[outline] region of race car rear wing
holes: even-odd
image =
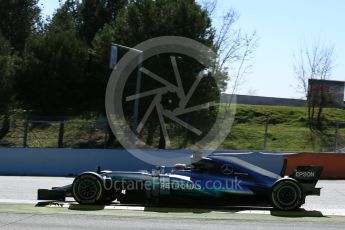
[[[323,166],[297,166],[293,173],[290,177],[291,177],[298,181],[301,185],[304,191],[305,195],[320,195],[320,192],[321,188],[315,188],[316,185],[320,177],[323,170]]]
[[[314,183],[316,184],[320,177],[323,170],[323,167],[321,166],[298,166],[294,171],[291,177],[302,183],[304,182],[307,183]]]

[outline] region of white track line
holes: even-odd
[[[324,216],[345,216],[345,209],[323,209],[319,210],[314,210],[296,211],[292,211],[293,214],[297,216],[299,215],[297,214],[301,214],[301,216],[304,216],[309,217],[307,216],[313,217],[318,212]],[[244,211],[239,211],[235,213],[242,214],[247,214],[266,215],[271,215],[271,211],[267,210],[242,210]],[[287,216],[289,215],[289,212],[286,212]],[[283,211],[279,211],[277,212],[281,212],[282,215],[283,213]]]
[[[345,209],[319,209],[321,210],[305,209],[307,210],[288,212],[286,214],[287,217],[289,214],[293,214],[295,216],[302,215],[300,216],[311,217],[316,216],[317,212],[325,216],[345,216]],[[113,205],[103,207],[106,210],[117,210],[140,211],[145,211],[145,207],[141,206],[127,206]],[[0,199],[0,204],[30,204],[35,205],[41,202],[50,202],[48,201],[42,201],[38,202],[35,200],[22,200],[4,199]],[[71,208],[69,207],[74,206],[82,208],[84,206],[80,206],[75,203],[59,202],[52,202],[44,206],[51,208]],[[241,211],[237,211],[234,213],[241,214],[265,215],[271,215],[271,210],[243,210]],[[285,213],[282,211],[277,211],[283,214]],[[86,204],[85,208],[89,208]]]

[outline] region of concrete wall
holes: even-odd
[[[127,170],[131,171],[144,170],[151,170],[157,166],[142,161],[132,155],[125,150],[121,149],[80,149],[36,148],[0,148],[0,175],[31,175],[54,176],[73,176],[85,171],[95,171],[99,165],[102,169],[113,170]],[[241,159],[275,173],[279,174],[282,169],[284,154],[243,153],[235,153],[233,155]],[[153,150],[147,150],[148,154],[155,155],[166,156],[171,159],[174,158],[179,159],[177,163],[184,163],[189,164],[191,151]]]
[[[237,103],[238,104],[262,105],[283,106],[294,106],[303,107],[307,105],[306,101],[305,100],[297,99],[281,98],[269,97],[256,96],[244,95],[236,95]],[[220,102],[222,103],[226,103],[229,101],[230,95],[224,93],[221,97]]]
[[[56,176],[61,176],[76,175],[84,171],[95,171],[99,165],[103,169],[116,170],[134,170],[143,169],[150,170],[153,166],[139,160],[124,150],[100,149],[69,149],[47,148],[0,148],[0,175],[33,175]]]

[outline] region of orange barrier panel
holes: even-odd
[[[285,175],[291,175],[297,166],[306,165],[324,166],[323,172],[321,175],[321,179],[345,179],[345,154],[339,153],[299,153],[295,154],[284,155],[286,160],[287,158],[287,163],[285,173]]]

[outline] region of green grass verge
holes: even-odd
[[[235,122],[228,136],[220,147],[223,149],[246,150],[261,150],[274,151],[332,151],[335,146],[335,122],[345,122],[345,110],[328,108],[324,110],[324,128],[321,132],[311,131],[307,125],[307,108],[299,107],[277,106],[237,105]],[[104,123],[100,122],[96,116],[82,116],[72,118],[66,123],[64,137],[64,147],[106,147],[105,143],[108,135],[105,128]],[[59,128],[59,122],[53,122],[49,124],[44,123],[29,126],[28,143],[28,147],[57,147]],[[11,128],[7,135],[0,142],[3,146],[23,146],[23,128],[24,121],[23,116],[11,116]],[[185,135],[184,129],[176,128],[170,137],[172,148],[180,148],[183,144]],[[338,137],[338,148],[345,147],[345,127],[340,127]],[[268,116],[268,132],[266,146],[264,146],[265,126],[267,120]],[[158,147],[158,131],[157,129],[153,141],[154,145]],[[111,147],[120,147],[120,145],[115,143]],[[188,144],[192,144],[190,139]]]

